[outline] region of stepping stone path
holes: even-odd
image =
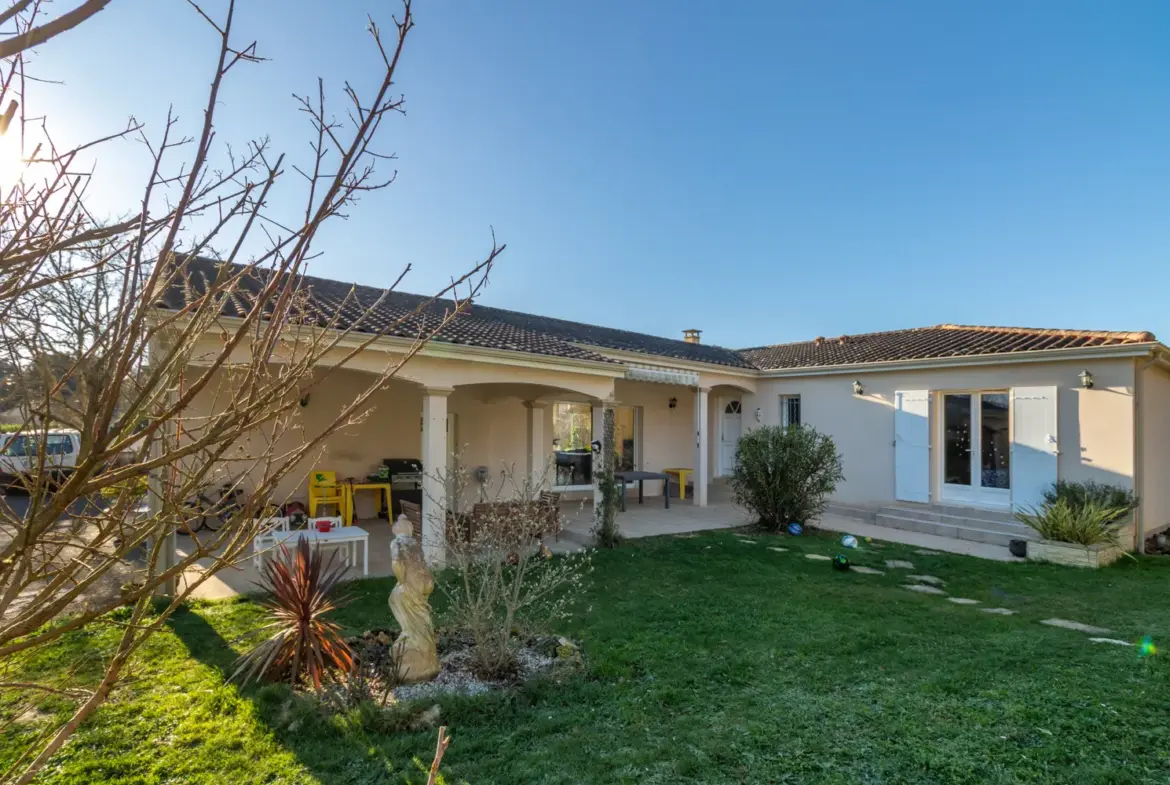
[[[789,549],[781,547],[769,547],[769,550],[782,553],[784,552],[788,552]]]
[[[866,566],[852,565],[849,571],[867,575],[880,575],[885,574],[881,571]]]
[[[979,601],[974,599],[957,597],[949,597],[948,600],[953,603],[961,605],[974,605],[979,604]]]
[[[1091,637],[1089,640],[1094,643],[1102,643],[1122,646],[1131,647],[1136,645],[1130,642],[1117,639],[1101,637]]]
[[[985,613],[999,615],[1012,615],[1016,613],[1014,610],[1001,607],[984,607],[979,609],[980,611]]]
[[[943,555],[942,553],[937,551],[925,549],[918,549],[914,551],[917,555],[930,556],[936,556]]]
[[[831,561],[831,557],[819,554],[805,554],[805,558],[812,560],[823,561]]]
[[[944,585],[946,583],[942,579],[935,576],[927,575],[910,575],[906,578],[920,583],[925,583],[938,586]]]
[[[1109,633],[1109,629],[1097,627],[1073,621],[1055,618],[1040,621],[1041,624],[1097,635],[1103,635]]]
[[[754,544],[758,541],[750,539],[742,538],[738,540],[744,544]]]
[[[926,594],[939,595],[945,595],[944,591],[934,586],[925,584],[906,584],[901,587],[912,591]]]
[[[887,560],[885,563],[886,567],[890,569],[914,569],[914,565],[910,562],[902,560]]]

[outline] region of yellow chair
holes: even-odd
[[[336,473],[332,471],[314,470],[309,474],[308,500],[310,517],[317,517],[317,506],[337,506],[338,516],[342,518],[343,524],[348,523],[349,519],[348,510],[348,490],[337,482]]]

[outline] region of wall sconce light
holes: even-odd
[[[758,407],[755,410],[755,418],[757,422],[762,422],[762,409]]]
[[[852,388],[854,395],[863,395],[864,391],[863,385],[859,380],[855,380],[852,385]]]
[[[674,409],[678,406],[678,401],[676,397],[671,397],[669,400],[668,405],[670,409]]]
[[[303,409],[309,405],[311,393],[305,393],[299,400],[299,404]]]
[[[1089,370],[1085,369],[1079,375],[1081,382],[1081,386],[1086,389],[1092,389],[1094,386],[1094,380],[1093,375]]]

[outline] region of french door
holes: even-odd
[[[1011,504],[1011,457],[1010,396],[1007,391],[945,393],[942,403],[940,487],[942,500],[964,504],[1008,508]]]

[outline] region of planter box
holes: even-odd
[[[1106,566],[1122,557],[1123,549],[1107,544],[1089,546],[1045,540],[1029,541],[1027,548],[1027,559],[1034,561],[1043,561],[1071,566],[1094,568]]]

